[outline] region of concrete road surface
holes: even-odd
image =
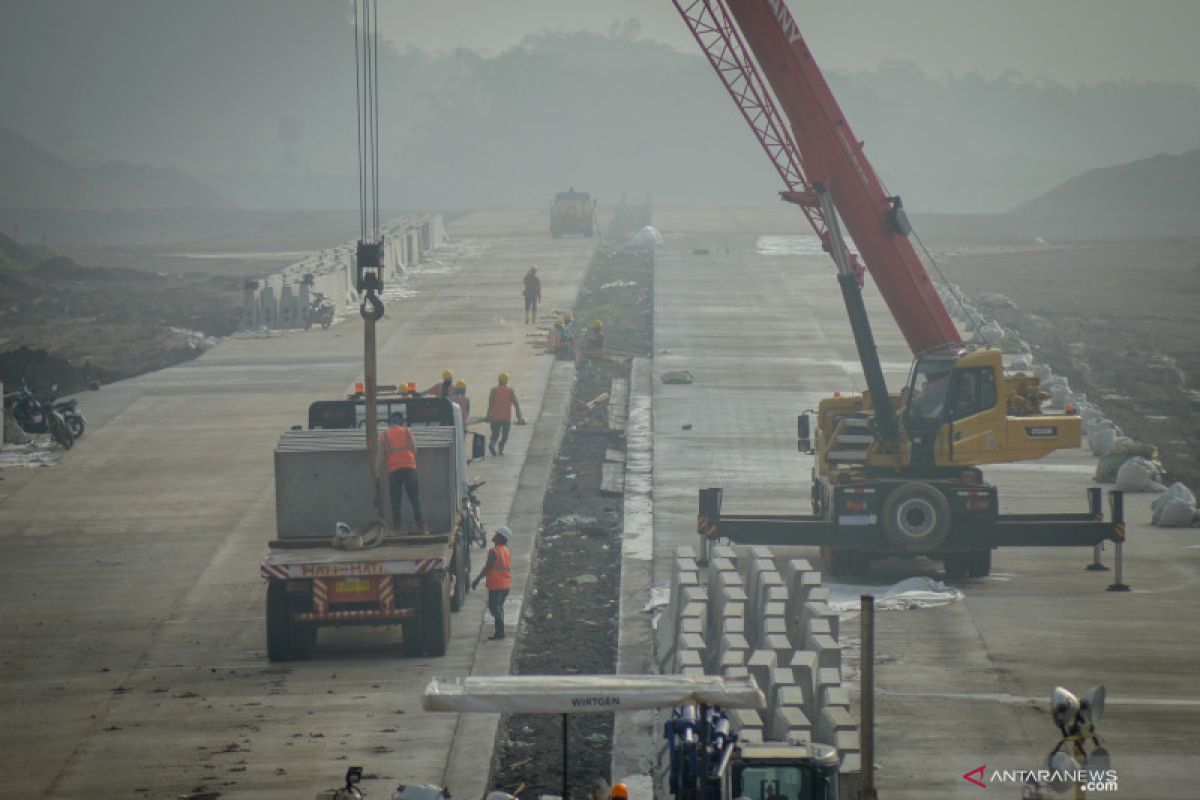
[[[274,530],[273,445],[282,431],[305,420],[309,402],[342,396],[362,373],[362,325],[355,315],[326,330],[229,340],[193,362],[109,386],[79,398],[91,425],[85,438],[53,468],[0,474],[0,739],[0,795],[14,797],[172,797],[201,788],[231,797],[306,797],[338,784],[348,764],[365,765],[372,795],[386,796],[397,782],[442,782],[459,721],[455,715],[421,716],[418,695],[430,677],[468,674],[486,658],[488,670],[506,670],[509,652],[481,639],[484,598],[477,592],[454,621],[450,653],[443,659],[403,659],[398,630],[360,629],[323,633],[314,660],[271,665],[265,655],[263,611],[265,591],[256,571]],[[477,416],[500,370],[508,370],[530,426],[514,428],[507,454],[469,470],[489,482],[483,491],[485,524],[506,523],[551,371],[551,359],[532,346],[522,319],[521,276],[532,262],[541,265],[546,309],[572,304],[590,252],[590,240],[550,240],[544,213],[473,216],[450,227],[477,249],[476,257],[425,265],[411,297],[390,302],[379,330],[381,382],[414,380],[428,386],[448,367],[467,381]],[[487,738],[449,778],[482,788],[491,756]],[[551,454],[542,446],[537,457],[547,466]],[[519,581],[528,564],[514,564]]]
[[[1136,798],[1195,797],[1200,791],[1200,672],[1200,541],[1195,530],[1166,530],[1149,527],[1149,496],[1127,497],[1126,575],[1133,593],[1108,593],[1111,573],[1084,572],[1091,552],[1055,549],[998,550],[991,577],[954,582],[965,595],[963,601],[932,609],[888,612],[878,615],[878,776],[881,798],[973,798],[980,790],[961,776],[985,764],[990,787],[1005,797],[1020,797],[1020,786],[993,779],[993,770],[1036,770],[1058,738],[1047,712],[1049,691],[1058,683],[1079,691],[1099,682],[1107,686],[1110,707],[1100,729],[1118,775],[1119,790],[1102,795]],[[667,239],[656,263],[653,413],[655,584],[670,581],[670,556],[677,545],[694,543],[697,488],[723,485],[726,512],[809,513],[810,457],[796,453],[796,415],[833,391],[862,391],[864,383],[831,263],[811,238],[779,239],[772,234],[805,234],[799,213],[740,211],[658,215],[656,222]],[[1059,453],[1038,463],[1007,465],[986,470],[1001,489],[1002,511],[1083,511],[1095,459],[1082,450]],[[912,359],[887,309],[868,280],[867,300],[889,385],[897,392]],[[940,563],[896,560],[877,565],[869,589],[875,593],[912,574],[941,578]],[[694,375],[692,385],[665,385],[657,376],[680,368]],[[656,730],[641,749],[652,754]],[[850,616],[842,629],[853,631],[858,621]]]

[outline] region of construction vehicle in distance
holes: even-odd
[[[802,798],[806,800],[837,800],[839,793],[839,764],[837,751],[832,746],[816,743],[805,744],[773,742],[759,744],[740,744],[727,715],[719,706],[684,705],[678,708],[664,725],[664,735],[668,743],[669,769],[667,776],[667,792],[677,800],[734,800],[739,797],[760,800]]]
[[[358,392],[345,400],[315,402],[310,406],[308,429],[296,427],[282,435],[275,453],[277,539],[271,541],[259,574],[267,580],[266,625],[268,657],[273,661],[309,658],[315,645],[318,628],[325,626],[402,625],[405,655],[444,656],[449,641],[451,613],[460,610],[470,585],[472,515],[466,473],[467,453],[460,409],[447,399],[414,397],[403,394],[380,395],[376,414],[384,425],[393,412],[403,409],[415,440],[422,509],[430,531],[427,535],[399,533],[416,529],[407,503],[400,521],[391,520],[385,481],[378,481],[368,458],[364,434],[365,398]],[[471,460],[483,457],[484,438],[471,433]]]
[[[901,199],[886,192],[844,116],[784,2],[777,0],[672,0],[785,183],[784,199],[798,205],[833,259],[868,390],[860,396],[826,398],[798,420],[798,447],[816,455],[812,478],[813,516],[721,516],[721,490],[702,490],[699,526],[703,544],[716,537],[757,544],[805,544],[822,546],[832,574],[866,573],[873,558],[925,556],[942,560],[950,577],[988,575],[995,546],[1090,545],[1123,536],[1119,496],[1114,496],[1113,522],[1103,523],[1098,492],[1092,492],[1088,514],[1000,516],[996,488],[986,482],[978,466],[1032,459],[1081,444],[1081,419],[1073,414],[1043,414],[1036,378],[1005,375],[1000,349],[964,342],[908,237],[912,230]],[[862,295],[864,267],[840,234],[844,223],[916,359],[906,388],[899,394],[889,394]]]
[[[550,212],[550,228],[552,237],[557,239],[566,234],[577,234],[590,239],[593,235],[596,227],[596,202],[588,193],[575,191],[572,186],[569,190],[557,193]]]

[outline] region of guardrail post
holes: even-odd
[[[1130,587],[1123,582],[1123,548],[1125,537],[1125,526],[1123,500],[1123,493],[1119,491],[1112,491],[1109,495],[1111,514],[1116,534],[1115,551],[1115,568],[1114,581],[1106,590],[1111,591],[1130,591]]]

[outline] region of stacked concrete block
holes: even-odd
[[[767,704],[762,711],[727,710],[742,742],[827,743],[839,748],[843,769],[858,770],[858,732],[850,712],[848,689],[841,684],[842,653],[838,638],[838,617],[828,606],[829,593],[807,559],[774,558],[768,548],[712,546],[707,567],[700,567],[691,548],[678,549],[673,565],[670,604],[664,619],[670,623],[672,634],[657,637],[657,646],[672,650],[671,658],[659,662],[663,668],[685,674],[716,674],[731,678],[750,677],[762,691]]]

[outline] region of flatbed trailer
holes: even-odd
[[[1110,519],[1104,519],[1101,488],[1087,488],[1088,511],[1075,513],[1000,514],[987,510],[995,508],[994,487],[964,484],[962,502],[956,509],[952,503],[952,533],[941,548],[925,553],[899,553],[885,535],[877,513],[878,502],[868,499],[877,487],[849,484],[836,487],[831,518],[812,515],[747,515],[722,513],[723,489],[717,488],[700,489],[697,531],[700,537],[702,557],[707,560],[708,548],[715,540],[727,540],[733,543],[774,546],[812,546],[821,548],[832,563],[827,566],[834,575],[865,572],[871,558],[922,556],[944,561],[949,577],[982,576],[990,572],[991,550],[1002,547],[1095,547],[1106,541],[1116,543],[1119,559],[1125,536],[1123,493],[1115,491],[1109,493]],[[985,512],[972,515],[968,506],[976,501]]]
[[[417,533],[409,502],[402,507],[402,519],[392,519],[386,481],[378,481],[367,457],[360,397],[313,403],[307,431],[298,427],[283,434],[275,451],[277,537],[269,542],[259,575],[267,581],[266,630],[269,659],[276,661],[310,657],[320,626],[401,625],[405,655],[444,656],[450,639],[450,615],[461,608],[470,585],[471,558],[470,497],[467,489],[465,433],[458,407],[442,398],[393,397],[379,404],[381,416],[404,408],[416,447],[422,509],[431,533]],[[337,537],[335,530],[343,522],[355,535]]]
[[[449,639],[451,610],[456,610],[455,594],[466,591],[470,566],[469,548],[460,536],[387,536],[380,545],[364,550],[349,550],[331,547],[328,538],[275,540],[269,543],[269,552],[259,571],[268,582],[267,617],[268,649],[273,661],[307,657],[312,651],[318,626],[358,626],[402,624],[405,655],[444,656]]]

